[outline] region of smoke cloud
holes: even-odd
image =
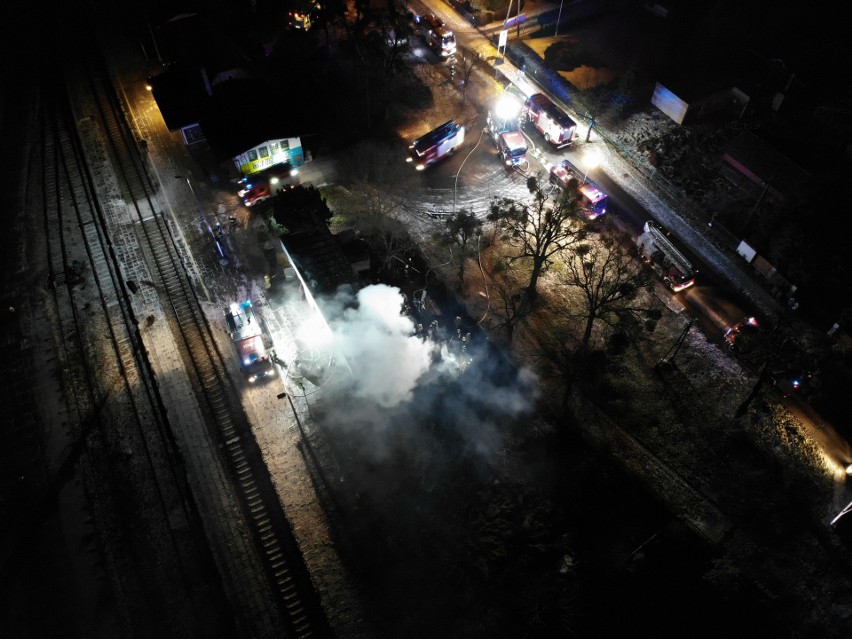
[[[436,435],[458,441],[457,453],[487,456],[501,448],[506,425],[531,411],[537,398],[537,383],[530,371],[516,369],[480,335],[468,335],[467,330],[475,331],[475,326],[464,326],[460,333],[454,318],[442,318],[429,330],[431,316],[413,319],[405,311],[406,299],[398,288],[380,284],[362,288],[356,294],[341,292],[334,298],[320,301],[332,331],[336,366],[339,372],[334,389],[325,388],[324,423],[345,431],[348,446],[359,440],[373,458],[383,457],[388,448],[405,448],[417,455],[430,448]],[[426,329],[416,323],[421,320],[426,324]]]
[[[342,314],[332,322],[335,352],[345,359],[353,374],[353,383],[349,390],[357,397],[371,400],[382,408],[391,408],[411,400],[418,381],[429,370],[435,345],[414,336],[415,326],[410,318],[402,314],[404,298],[399,290],[385,285],[374,285],[361,289],[357,294],[354,305],[342,309]]]

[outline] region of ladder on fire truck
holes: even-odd
[[[660,228],[650,221],[646,221],[644,227],[645,232],[652,238],[654,247],[664,253],[669,260],[680,270],[684,277],[692,277],[694,274],[694,268],[681,252],[674,246]],[[650,258],[653,256],[649,255],[646,257]]]

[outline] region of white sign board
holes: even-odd
[[[749,264],[755,259],[756,255],[756,251],[744,241],[741,241],[737,249],[737,253],[743,257]]]
[[[498,43],[498,51],[501,47],[505,50],[507,42],[508,35],[508,31],[509,30],[505,29],[500,31]]]

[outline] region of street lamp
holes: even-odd
[[[558,28],[561,17],[561,14],[563,6],[563,1],[565,0],[560,0],[560,6],[557,19],[555,26],[554,37],[558,37]]]
[[[201,206],[193,187],[189,178],[179,175],[174,175],[175,179],[185,180],[187,184],[195,202],[196,206],[201,218],[208,229],[212,235],[213,231]]]
[[[228,264],[230,260],[227,255],[222,244],[220,235],[214,232],[200,203],[189,178],[179,175],[175,175],[175,179],[181,179],[185,180],[191,192],[198,211],[203,222],[213,238],[216,249],[219,256],[219,263],[224,266]]]

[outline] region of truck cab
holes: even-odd
[[[516,130],[499,134],[496,141],[498,152],[502,161],[507,167],[516,166],[525,163],[526,159],[527,146],[526,141],[523,135],[520,131]]]

